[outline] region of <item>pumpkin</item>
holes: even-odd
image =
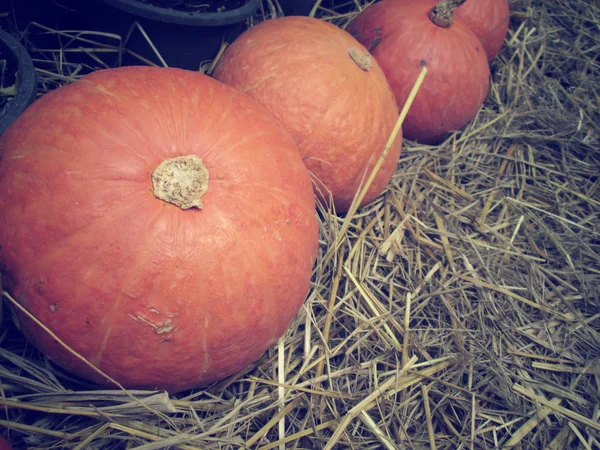
[[[452,11],[460,1],[445,0],[437,4],[431,0],[405,2],[394,0],[383,0],[366,8],[349,24],[348,31],[370,50],[384,71],[400,105],[404,104],[423,66],[427,65],[428,71],[403,124],[403,133],[406,138],[428,144],[435,144],[444,139],[450,131],[459,130],[475,116],[485,100],[489,87],[489,68],[486,55],[479,40],[466,24],[458,19],[453,20]]]
[[[131,67],[100,70],[40,98],[0,138],[0,258],[4,284],[19,303],[69,346],[109,376],[129,388],[183,390],[212,383],[246,368],[284,333],[306,298],[318,244],[318,232],[312,183],[291,137],[264,108],[247,96],[202,74],[178,69]],[[110,383],[70,353],[19,310],[18,322],[25,335],[55,363],[78,375],[106,385]]]
[[[0,437],[0,450],[13,450],[13,448],[12,446],[7,439],[1,436]]]
[[[357,191],[370,173],[381,154],[397,120],[398,108],[384,74],[377,63],[351,35],[336,26],[314,18],[292,16],[265,21],[246,31],[229,46],[219,60],[213,73],[214,78],[247,93],[267,108],[289,131],[298,145],[302,158],[313,177],[315,192],[320,200],[329,207],[331,197],[337,213],[347,212]],[[401,137],[399,135],[360,206],[370,203],[385,190],[396,168],[401,149]]]
[[[495,58],[501,49],[507,34],[509,23],[509,6],[507,0],[466,0],[465,3],[456,9],[455,16],[467,24],[482,43],[490,63]]]

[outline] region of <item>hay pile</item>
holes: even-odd
[[[348,221],[323,213],[321,223],[321,252],[308,301],[281,343],[250,369],[215,386],[173,397],[161,392],[99,391],[59,370],[40,356],[15,330],[6,307],[0,335],[0,426],[6,427],[17,448],[128,449],[350,448],[363,449],[492,449],[496,448],[553,449],[600,447],[600,200],[599,105],[600,68],[598,63],[600,4],[583,0],[514,1],[508,42],[493,67],[493,82],[486,105],[468,128],[435,148],[406,142],[399,167],[385,195]],[[58,53],[33,50],[43,85],[49,90],[93,68],[93,51],[89,50],[90,67],[58,59]],[[342,26],[348,19],[325,5],[317,14]],[[264,11],[277,10],[267,1]]]

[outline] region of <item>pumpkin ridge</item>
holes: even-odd
[[[241,199],[246,205],[244,209],[248,209],[253,204],[264,203],[267,196],[270,200],[275,200],[277,205],[283,205],[285,202],[290,203],[294,202],[296,195],[295,191],[278,189],[270,186],[258,183],[236,183],[225,180],[213,180],[213,186],[209,192],[213,195],[219,195],[229,203],[234,199]],[[252,200],[248,200],[248,190],[254,189],[255,193]]]
[[[27,266],[29,272],[33,274],[40,274],[49,273],[48,269],[60,264],[60,260],[64,260],[64,255],[71,253],[73,243],[78,243],[86,240],[88,236],[94,234],[94,227],[100,226],[103,221],[108,219],[104,216],[94,216],[93,220],[88,221],[75,229],[70,231],[66,236],[61,233],[60,239],[56,239],[52,241],[53,252],[41,252],[33,258],[28,258],[22,254],[18,258],[18,265]],[[20,277],[26,279],[33,279],[33,277]],[[35,208],[36,205],[29,205]],[[26,307],[26,301],[23,301]]]
[[[101,342],[100,346],[96,354],[91,356],[87,359],[90,363],[97,367],[100,365],[103,356],[107,348],[108,342],[113,330],[112,326],[108,326],[105,334]],[[116,312],[118,301],[117,301],[114,309],[113,307],[113,312]]]
[[[112,337],[115,329],[109,326],[99,346],[95,348],[95,354],[88,359],[96,365],[103,363],[111,372],[115,362],[115,358],[103,358],[107,348],[113,348],[126,338],[128,345],[136,345],[136,337],[146,341],[146,345],[157,345],[147,338],[148,333],[143,324],[145,318],[142,310],[153,311],[158,307],[163,311],[163,305],[152,302],[149,295],[143,292],[139,294],[140,284],[144,282],[139,278],[139,268],[149,266],[156,262],[158,256],[156,252],[150,253],[142,251],[135,251],[135,257],[128,266],[128,270],[122,273],[120,278],[113,287],[114,295],[111,311],[102,318],[103,323],[118,323],[115,319],[122,315],[126,314],[125,322],[131,320],[138,323],[132,323],[130,328],[119,327],[121,332],[132,330],[130,335]],[[149,244],[155,240],[154,234],[146,234],[140,238],[139,244],[135,246],[139,249],[149,248]],[[164,262],[171,263],[173,258],[162,258],[163,263],[155,269],[155,274],[161,274],[165,268]],[[178,254],[173,248],[177,243],[173,241],[170,248],[163,253]],[[161,281],[159,276],[153,279],[158,285]],[[165,210],[163,209],[155,216],[163,216]],[[152,323],[147,318],[145,323]],[[118,342],[110,342],[111,338]],[[153,333],[158,334],[155,328]],[[169,221],[169,217],[163,220]],[[157,357],[155,352],[153,357]]]
[[[42,285],[31,282],[19,287],[22,294],[18,298],[35,316],[38,311],[30,310],[27,303],[28,291],[35,290],[34,294],[45,300],[34,302],[37,306],[49,307],[58,314],[53,325],[47,318],[45,325],[63,339],[61,332],[66,320],[75,320],[80,322],[79,329],[84,329],[83,324],[86,320],[89,311],[80,306],[81,297],[78,293],[82,284],[91,289],[99,296],[94,300],[103,306],[107,304],[106,300],[115,289],[115,285],[104,282],[97,282],[88,286],[85,277],[77,277],[78,283],[73,282],[71,278],[74,274],[65,275],[57,261],[65,259],[60,257],[63,253],[70,254],[76,253],[75,244],[59,246],[62,252],[44,260],[45,264],[37,266],[31,266],[33,275],[37,273],[37,277],[21,277],[21,279],[39,279],[39,275],[42,274],[44,282],[43,292],[38,292]],[[114,330],[109,326],[102,341],[87,341],[83,338],[71,343],[72,347],[92,363],[96,365],[101,364],[103,353],[102,346],[106,347]],[[120,289],[109,312],[105,312],[100,316],[103,323],[112,323],[112,318],[117,317],[123,300],[124,290]],[[103,271],[107,268],[97,264],[84,264],[85,267]],[[87,248],[83,253],[85,262],[88,261],[92,252]],[[140,265],[135,262],[128,265],[135,274]],[[61,276],[70,281],[65,283],[66,287],[56,287],[61,281]],[[85,241],[89,235],[89,229],[87,234],[79,233],[79,239]],[[61,365],[66,365],[69,369],[71,364],[63,359]],[[138,257],[145,255],[145,252],[137,252]],[[66,354],[69,361],[73,358],[71,354]],[[138,298],[131,294],[126,294],[134,299]],[[105,248],[111,248],[110,242]],[[83,314],[76,313],[83,310]],[[129,246],[132,240],[128,240]],[[59,314],[65,314],[64,318]],[[92,373],[92,379],[96,376]],[[98,259],[102,258],[103,252]],[[32,264],[26,260],[25,263]],[[137,248],[144,248],[143,245]]]
[[[266,138],[273,136],[273,133],[261,132],[255,135],[249,136],[244,136],[240,138],[236,138],[235,142],[231,142],[231,134],[224,135],[221,137],[209,147],[204,148],[201,152],[197,152],[204,162],[205,164],[208,159],[213,164],[221,159],[228,161],[228,164],[231,164],[231,160],[235,158],[237,152],[240,148],[244,149],[256,142],[260,147]],[[247,160],[242,162],[247,165]]]
[[[165,297],[153,298],[152,292],[158,290],[176,293],[177,289],[172,279],[163,277],[173,265],[177,265],[184,272],[190,272],[190,267],[195,265],[193,253],[199,238],[195,229],[185,217],[192,217],[190,214],[167,214],[169,208],[161,208],[149,218],[151,223],[146,229],[159,231],[166,228],[170,231],[163,233],[146,233],[139,240],[131,254],[136,255],[129,265],[129,269],[121,273],[116,292],[112,313],[107,314],[107,323],[114,323],[116,318],[123,315],[128,317],[121,317],[125,323],[132,321],[130,327],[119,326],[121,331],[130,330],[130,335],[115,337],[116,341],[107,345],[114,348],[126,337],[130,346],[142,345],[156,347],[155,352],[151,353],[156,360],[149,367],[156,366],[160,361],[160,350],[165,340],[177,339],[176,331],[178,326],[177,319],[184,312],[177,306],[169,303],[173,300]],[[152,284],[144,286],[148,279],[139,278],[139,268],[144,267],[147,271],[149,266],[154,266]],[[142,250],[156,244],[157,240],[165,236],[175,237],[167,242],[161,241],[160,251],[149,253]],[[116,365],[115,357],[102,361],[109,371]],[[139,384],[140,388],[151,388],[154,382],[151,375],[147,375],[146,384]],[[127,370],[121,370],[118,377],[129,377]],[[123,306],[124,296],[128,297],[127,304]],[[101,346],[96,357],[102,357]],[[159,311],[159,316],[154,317],[152,312]],[[184,301],[188,301],[188,297],[180,297]],[[166,290],[159,287],[170,285]],[[156,383],[162,378],[159,373]],[[229,241],[229,245],[234,246],[233,241]],[[186,227],[193,231],[186,232]],[[170,255],[180,255],[175,257]],[[129,363],[134,366],[134,362]]]

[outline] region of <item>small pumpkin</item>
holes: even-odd
[[[131,67],[100,70],[40,98],[0,138],[0,259],[4,285],[23,306],[80,355],[126,387],[178,391],[210,383],[240,371],[259,358],[285,331],[305,300],[317,251],[318,237],[315,203],[310,179],[291,137],[264,108],[247,96],[200,73],[175,69]],[[21,329],[40,350],[63,368],[102,384],[110,384],[60,345],[24,314],[17,311]]]
[[[509,7],[508,0],[466,0],[465,3],[456,9],[455,16],[465,22],[479,39],[482,43],[487,55],[489,63],[493,60],[501,50],[508,31],[509,23]]]
[[[403,106],[424,64],[428,67],[428,72],[403,124],[403,133],[406,138],[429,144],[435,144],[444,139],[450,131],[459,130],[474,117],[486,98],[489,87],[489,68],[486,55],[481,43],[465,22],[453,17],[453,12],[462,0],[445,0],[438,3],[434,0],[413,1],[383,0],[366,8],[349,24],[348,31],[374,55],[387,77],[399,105]]]
[[[331,194],[337,214],[348,210],[356,193],[373,168],[381,154],[397,120],[398,108],[384,74],[376,61],[351,35],[338,27],[315,18],[290,16],[263,22],[246,31],[229,46],[219,60],[213,73],[214,78],[247,93],[267,108],[289,131],[297,144],[306,166],[312,174],[316,194],[327,205]],[[401,149],[401,137],[399,135],[361,204],[370,203],[385,190],[396,168]]]

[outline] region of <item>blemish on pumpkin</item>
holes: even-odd
[[[150,306],[149,311],[156,314],[160,314],[160,311],[153,307],[151,307]]]
[[[137,322],[148,326],[152,328],[156,334],[161,334],[173,332],[175,328],[172,323],[170,319],[166,320],[162,325],[158,325],[154,323],[139,315],[135,316],[128,314],[128,316]],[[176,317],[176,315],[171,315],[172,317]]]
[[[170,320],[165,321],[162,326],[156,328],[155,331],[156,334],[162,334],[171,332],[174,328]]]
[[[55,303],[50,305],[50,310],[53,312],[59,309],[59,308],[58,304]]]
[[[154,326],[154,325],[142,317],[138,315],[139,316],[133,316],[132,314],[128,314],[128,316],[137,322],[145,323],[149,325]]]
[[[100,84],[99,84],[95,86],[97,90],[113,98],[117,99],[119,97],[110,91],[104,86]]]
[[[291,221],[289,217],[288,219],[287,217],[286,222],[288,225],[291,225]]]
[[[382,38],[380,37],[375,37],[371,43],[371,44],[368,50],[371,53],[375,50],[378,45],[382,42]]]
[[[422,67],[426,66],[426,61],[422,59],[420,62],[420,66]]]
[[[179,313],[167,313],[166,316],[168,318],[175,318],[179,316]]]

